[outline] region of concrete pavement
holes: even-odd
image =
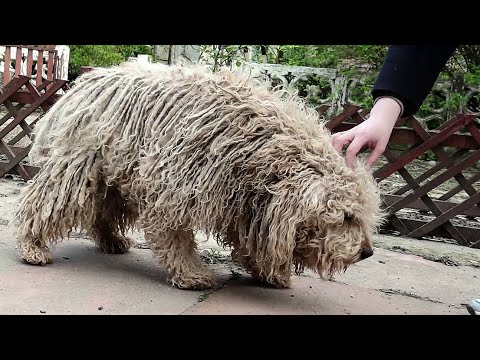
[[[76,237],[57,246],[54,251],[54,263],[48,266],[40,267],[24,264],[17,256],[12,230],[8,225],[19,189],[23,186],[20,182],[0,179],[0,314],[184,314],[189,315],[212,314],[453,314],[467,315],[464,305],[470,298],[480,297],[480,251],[447,244],[437,244],[430,242],[377,236],[375,243],[384,248],[377,248],[374,256],[349,269],[346,273],[338,276],[332,281],[323,281],[310,273],[294,277],[292,288],[279,290],[260,286],[228,260],[227,253],[211,242],[203,242],[201,246],[223,286],[212,291],[188,291],[176,289],[165,283],[165,272],[156,266],[149,249],[139,247],[124,255],[108,255],[98,252],[90,241],[81,237]],[[427,253],[442,257],[450,256],[456,260],[446,264],[423,259]],[[418,252],[420,256],[387,250],[393,243],[404,252]],[[140,233],[132,236],[141,244],[143,239]]]

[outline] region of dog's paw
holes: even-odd
[[[102,239],[98,244],[99,250],[107,254],[126,254],[129,250],[135,243],[134,241],[120,234],[115,234],[117,235],[112,235],[112,237],[108,239]]]
[[[47,250],[37,249],[31,249],[28,251],[22,251],[20,255],[21,259],[25,262],[32,265],[40,265],[45,266],[43,265],[51,264],[53,261],[53,257],[51,253]]]
[[[256,275],[257,274],[251,274],[252,278],[256,281],[263,286],[271,288],[275,288],[279,289],[290,288],[291,286],[291,280],[289,277],[287,278],[280,276],[274,276],[271,278],[267,280],[265,277]]]
[[[212,274],[207,273],[205,274],[193,275],[189,277],[181,276],[176,276],[172,277],[169,281],[172,286],[182,289],[189,290],[202,290],[209,289],[216,286],[216,280]]]

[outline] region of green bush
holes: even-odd
[[[377,45],[319,45],[313,46],[291,45],[280,45],[277,51],[282,54],[276,57],[279,63],[294,66],[302,66],[333,68],[345,65],[363,65],[375,69],[380,67],[383,62],[387,50],[387,46]]]
[[[146,54],[153,55],[153,47],[150,45],[69,45],[70,49],[69,72],[69,80],[74,80],[79,74],[80,67],[85,66],[91,66],[106,67],[116,65],[127,60],[129,56],[136,56],[139,54]]]

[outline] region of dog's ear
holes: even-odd
[[[305,218],[305,214],[304,209],[298,206],[298,200],[295,194],[285,189],[281,191],[273,193],[265,208],[259,230],[259,234],[257,242],[257,254],[256,259],[257,263],[267,278],[271,278],[280,274],[285,278],[289,278],[293,260],[293,254],[295,247],[295,241],[298,227]]]

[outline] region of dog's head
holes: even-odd
[[[373,255],[373,233],[384,218],[380,206],[380,195],[377,187],[367,168],[360,166],[354,171],[337,172],[333,170],[323,174],[302,174],[285,181],[276,188],[268,210],[270,225],[269,237],[270,249],[275,251],[273,256],[282,261],[284,270],[289,264],[294,266],[297,272],[307,268],[315,271],[324,279],[330,278],[334,273],[344,271],[351,265]],[[280,257],[281,252],[284,256]]]
[[[297,271],[309,268],[319,273],[322,278],[329,278],[336,272],[344,271],[351,265],[372,256],[374,252],[372,239],[374,231],[380,224],[383,218],[380,206],[380,196],[376,185],[365,167],[359,166],[355,172],[351,172],[347,175],[337,176],[333,174],[318,178],[313,177],[303,189],[300,194],[305,211],[305,219],[298,224],[293,255],[293,261]]]

